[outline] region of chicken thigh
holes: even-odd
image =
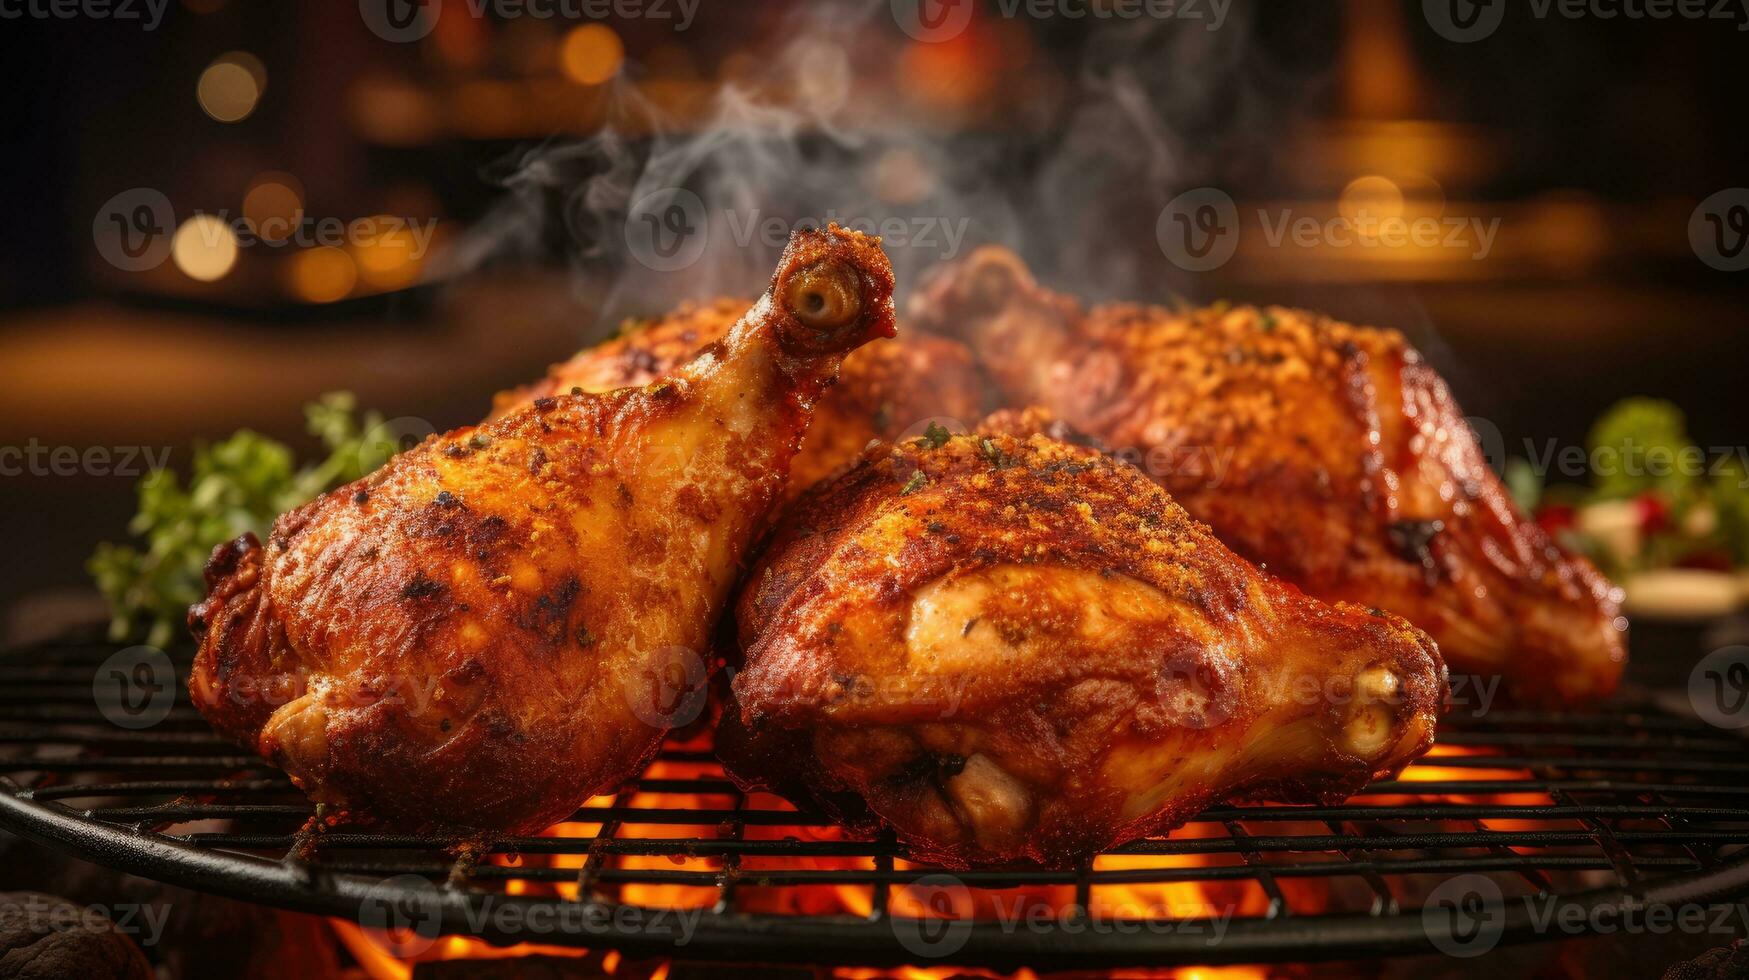
[[[489,423],[434,436],[366,478],[280,517],[264,545],[249,536],[217,549],[208,568],[209,597],[189,613],[200,647],[189,684],[193,701],[213,724],[280,766],[316,801],[412,830],[533,832],[571,814],[583,801],[637,773],[678,718],[678,703],[703,687],[711,635],[752,539],[778,500],[816,398],[829,385],[845,352],[892,331],[892,271],[876,239],[836,228],[795,234],[765,294],[697,358],[647,387],[540,398]]]
[[[1429,748],[1445,686],[1444,665],[1428,636],[1393,614],[1311,599],[1239,559],[1135,468],[1092,449],[1050,439],[1011,419],[958,437],[936,429],[923,438],[871,449],[862,463],[805,497],[788,513],[750,574],[736,605],[741,662],[718,730],[718,751],[733,779],[822,806],[858,831],[891,826],[915,857],[961,867],[1019,862],[1069,868],[1112,844],[1169,829],[1221,800],[1333,801],[1410,762]]]
[[[1396,331],[1352,326],[1300,310],[1218,306],[1187,313],[1125,303],[1084,311],[1074,300],[1041,289],[1012,252],[986,247],[938,276],[914,299],[911,318],[924,327],[955,332],[982,352],[986,368],[1010,405],[1041,405],[1133,461],[1239,553],[1321,598],[1381,606],[1407,617],[1434,637],[1454,671],[1502,678],[1516,701],[1559,706],[1600,698],[1615,689],[1626,660],[1617,612],[1621,594],[1584,559],[1567,553],[1517,510],[1487,463],[1444,381]]]
[[[968,347],[948,338],[906,332],[895,338],[875,341],[855,351],[844,360],[838,383],[816,402],[815,419],[792,465],[788,496],[793,498],[847,462],[854,460],[871,441],[896,439],[921,430],[931,419],[950,419],[969,424],[984,412],[983,381]],[[704,346],[722,339],[748,303],[726,298],[700,304],[689,303],[650,323],[639,325],[552,368],[546,377],[531,385],[501,393],[495,401],[493,418],[540,398],[577,389],[592,392],[648,383],[690,359]]]

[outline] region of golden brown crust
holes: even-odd
[[[737,780],[813,799],[864,830],[872,813],[892,825],[917,855],[960,865],[1031,861],[1066,867],[1113,843],[1174,826],[1214,801],[1261,791],[1289,801],[1334,799],[1424,752],[1444,690],[1444,667],[1427,636],[1399,618],[1344,605],[1326,606],[1258,572],[1230,552],[1134,468],[1089,449],[1030,433],[1013,417],[970,436],[929,438],[873,449],[859,465],[804,498],[786,517],[744,584],[736,612],[743,661],[719,733],[719,752]],[[1375,754],[1364,758],[1344,746],[1347,705],[1289,696],[1296,680],[1345,683],[1378,666],[1402,682]],[[935,620],[975,609],[942,634]],[[1278,737],[1293,748],[1259,749]]]
[[[983,413],[984,386],[970,350],[962,343],[941,337],[908,332],[898,337],[869,343],[846,358],[837,384],[815,404],[815,420],[793,464],[787,494],[791,499],[854,458],[873,440],[893,440],[919,431],[931,419],[951,419],[967,425]],[[546,377],[529,386],[501,393],[495,400],[494,417],[542,397],[578,389],[591,392],[645,384],[683,364],[705,346],[722,338],[748,303],[726,298],[700,304],[686,303],[652,323],[628,323],[624,333],[553,367]]]
[[[191,697],[213,724],[283,767],[316,800],[413,829],[534,831],[568,815],[587,798],[638,771],[672,725],[670,668],[705,677],[710,636],[746,549],[782,491],[788,464],[809,421],[809,405],[830,381],[845,350],[891,332],[891,273],[876,240],[835,230],[794,239],[773,281],[773,294],[797,272],[833,262],[860,275],[864,313],[848,325],[808,326],[767,293],[728,334],[687,366],[647,387],[541,398],[494,421],[432,437],[371,475],[280,517],[265,545],[250,537],[218,549],[208,571],[210,594],[189,616],[201,644],[190,682]]]
[[[1579,703],[1611,693],[1626,659],[1616,618],[1620,594],[1585,560],[1565,552],[1516,509],[1487,465],[1444,381],[1396,331],[1354,326],[1301,310],[1222,305],[1183,313],[1128,303],[1082,311],[1072,300],[1039,288],[1010,254],[988,251],[943,274],[917,303],[912,317],[927,326],[958,329],[990,354],[987,369],[1013,405],[1041,404],[1135,462],[1236,550],[1320,597],[1376,604],[1407,616],[1434,635],[1455,670],[1504,676],[1514,698],[1548,704]],[[1024,345],[1026,358],[1001,356]]]

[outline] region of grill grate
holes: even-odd
[[[1749,755],[1741,738],[1645,705],[1579,716],[1504,711],[1447,719],[1435,756],[1337,806],[1216,806],[1168,838],[1131,842],[1074,871],[991,870],[952,872],[909,863],[893,840],[843,840],[827,818],[732,786],[702,741],[672,742],[636,783],[591,803],[554,832],[460,848],[442,839],[339,828],[312,831],[312,807],[280,773],[213,734],[181,694],[160,723],[135,732],[109,722],[92,684],[114,646],[66,642],[12,653],[0,665],[0,826],[128,872],[287,908],[412,927],[415,934],[470,933],[494,943],[531,941],[676,954],[704,960],[831,960],[870,965],[928,961],[1041,968],[1333,958],[1428,951],[1435,935],[1422,907],[1457,875],[1480,875],[1504,896],[1591,907],[1632,896],[1672,903],[1726,901],[1749,893]],[[1522,941],[1539,935],[1521,907],[1500,904],[1501,940]],[[557,913],[589,913],[588,928],[534,927],[567,920]],[[649,909],[690,909],[691,921]]]

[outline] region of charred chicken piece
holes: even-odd
[[[984,412],[983,381],[969,349],[956,340],[908,332],[892,339],[876,340],[846,357],[837,384],[815,404],[815,419],[791,467],[788,497],[796,496],[860,454],[873,439],[892,440],[920,431],[928,420],[945,418],[970,423]],[[727,298],[701,304],[687,303],[662,318],[630,330],[553,367],[547,376],[534,384],[499,394],[495,401],[494,418],[544,397],[579,389],[592,393],[648,383],[687,361],[703,347],[722,339],[748,303]]]
[[[1009,405],[1040,404],[1133,460],[1236,551],[1321,598],[1378,605],[1405,616],[1433,635],[1454,671],[1502,677],[1513,700],[1546,705],[1576,704],[1605,696],[1616,688],[1626,660],[1617,614],[1621,594],[1586,561],[1563,550],[1516,508],[1486,462],[1444,381],[1396,331],[1353,326],[1307,312],[1283,308],[1213,307],[1185,313],[1125,303],[1084,311],[1075,301],[1040,288],[1014,254],[990,247],[938,275],[916,300],[912,316],[921,325],[954,330],[984,353],[987,368]]]
[[[1234,555],[1139,471],[1098,451],[1016,431],[1013,420],[960,437],[940,433],[871,451],[861,463],[804,498],[786,517],[751,572],[736,607],[742,662],[718,730],[718,751],[736,781],[822,805],[859,832],[889,824],[917,857],[961,867],[1024,862],[1069,868],[1112,844],[1166,830],[1221,800],[1334,801],[1405,765],[1429,748],[1446,683],[1443,663],[1428,636],[1394,615],[1311,599]]]
[[[542,398],[493,422],[433,437],[368,477],[279,518],[265,546],[248,536],[217,550],[208,569],[209,597],[189,614],[200,647],[189,684],[194,701],[212,723],[280,766],[315,800],[413,830],[530,832],[545,827],[640,769],[676,719],[677,698],[704,681],[707,645],[750,543],[782,493],[788,465],[810,421],[810,408],[849,349],[892,332],[891,269],[876,239],[835,228],[794,235],[765,295],[699,357],[649,387]]]

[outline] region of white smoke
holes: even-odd
[[[789,230],[833,219],[884,234],[904,294],[931,265],[992,241],[1019,251],[1046,282],[1088,297],[1160,298],[1174,286],[1151,234],[1155,214],[1177,191],[1206,182],[1255,141],[1234,137],[1266,127],[1264,107],[1283,100],[1260,94],[1269,69],[1252,58],[1248,25],[1236,10],[1219,31],[1163,19],[1051,25],[1035,56],[1062,79],[1056,99],[1020,105],[1006,118],[956,134],[932,119],[911,119],[892,85],[893,59],[907,40],[893,20],[889,0],[839,0],[798,6],[778,55],[753,76],[718,90],[705,122],[683,126],[663,115],[638,86],[635,58],[615,87],[610,126],[590,139],[539,146],[521,153],[501,175],[506,198],[450,255],[461,270],[510,254],[561,255],[573,266],[603,325],[667,310],[682,299],[754,294],[763,288]],[[985,15],[1003,17],[994,3]]]

